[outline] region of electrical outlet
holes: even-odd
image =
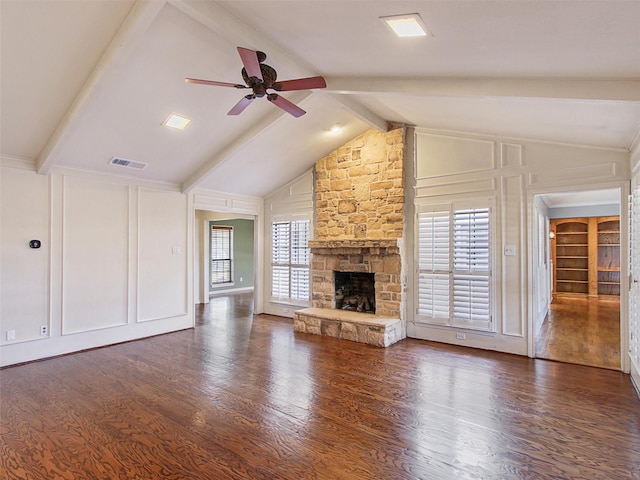
[[[6,340],[9,341],[14,341],[16,338],[16,334],[15,330],[7,330],[6,333]]]
[[[48,335],[48,326],[46,325],[41,325],[40,330],[40,335],[44,335],[42,336]]]
[[[239,281],[242,282],[243,282],[243,277],[240,277]]]
[[[456,333],[456,339],[461,340],[465,340],[466,338],[466,334],[462,333]]]

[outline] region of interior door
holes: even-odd
[[[640,187],[635,187],[632,192],[629,208],[630,228],[630,263],[629,267],[630,277],[629,306],[629,320],[630,338],[629,351],[631,359],[636,365],[640,365]]]

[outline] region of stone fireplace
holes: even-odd
[[[294,327],[295,331],[323,335],[381,346],[387,346],[403,338],[402,312],[404,303],[402,283],[402,235],[404,228],[404,128],[391,126],[388,132],[369,131],[318,162],[315,168],[315,236],[309,244],[312,255],[312,307],[295,312]],[[374,306],[369,312],[347,309],[343,309],[345,297],[341,284],[336,287],[336,271],[345,274],[368,274],[373,283],[371,293],[356,293],[360,297],[372,295],[368,302]]]

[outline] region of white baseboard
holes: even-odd
[[[234,293],[250,292],[254,291],[254,287],[243,287],[239,288],[231,288],[225,289],[213,290],[209,292],[209,297],[216,296],[216,295]]]

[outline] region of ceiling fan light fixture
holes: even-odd
[[[176,114],[172,114],[164,121],[163,125],[171,128],[179,130],[183,130],[187,127],[191,120],[185,117]]]
[[[431,35],[418,13],[399,15],[380,17],[380,19],[399,37],[418,37],[431,36]]]

